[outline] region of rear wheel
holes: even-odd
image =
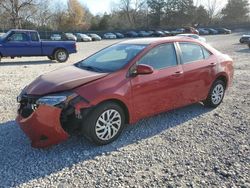
[[[212,86],[210,90],[209,94],[207,98],[204,102],[204,105],[208,107],[216,108],[217,107],[222,103],[225,93],[226,86],[225,82],[224,82],[221,80],[216,80]]]
[[[59,63],[66,62],[68,59],[69,55],[67,51],[63,49],[60,49],[56,51],[54,57],[56,61],[61,62]]]
[[[121,133],[124,127],[125,123],[125,115],[123,110],[120,106],[115,103],[111,102],[107,102],[98,106],[92,111],[90,113],[84,123],[84,132],[85,136],[98,145],[105,145],[110,143],[117,139]]]

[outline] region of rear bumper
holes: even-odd
[[[24,118],[20,115],[17,116],[16,120],[26,135],[30,138],[32,147],[39,148],[43,148],[51,146],[55,144],[57,144],[65,140],[69,137],[68,133],[64,131],[61,125],[60,121],[61,109],[54,107],[43,105],[42,105],[37,108],[28,118]]]

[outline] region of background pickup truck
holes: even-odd
[[[66,62],[69,56],[69,54],[77,52],[76,47],[76,43],[71,41],[41,41],[38,32],[33,30],[10,30],[0,38],[0,61],[2,57],[8,57],[15,58],[13,57],[32,56],[47,56],[51,60],[55,60],[59,62]]]

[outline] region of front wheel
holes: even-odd
[[[219,80],[216,80],[212,86],[210,90],[209,94],[207,98],[204,102],[204,105],[208,107],[216,108],[217,107],[222,103],[225,93],[226,85],[223,81]]]
[[[67,51],[63,49],[60,49],[56,51],[54,56],[55,60],[61,63],[66,62],[68,59],[69,55]]]
[[[98,145],[105,145],[110,143],[117,139],[121,133],[124,127],[125,123],[125,115],[123,110],[118,104],[111,102],[107,102],[98,106],[92,111],[83,124],[84,128],[84,132],[85,136]]]

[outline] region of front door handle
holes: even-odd
[[[174,76],[178,77],[182,75],[183,73],[183,71],[178,71],[174,73]]]

